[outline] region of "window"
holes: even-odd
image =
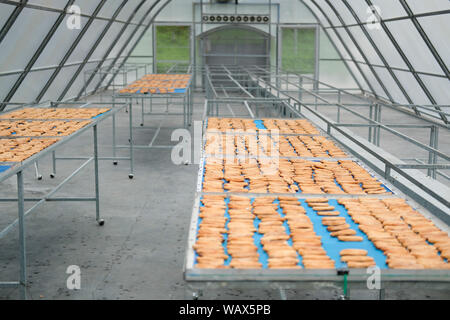
[[[282,44],[281,65],[282,71],[296,72],[304,74],[314,74],[315,70],[315,56],[316,28],[282,28]]]
[[[178,64],[182,64],[185,65],[190,64],[190,26],[156,26],[156,59],[157,73],[166,73],[171,70],[172,67]]]

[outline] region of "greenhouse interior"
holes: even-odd
[[[0,0],[0,300],[383,300],[450,299],[450,42],[450,2],[446,0],[99,0]]]

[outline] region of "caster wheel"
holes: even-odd
[[[129,138],[128,140],[129,144],[131,141]]]
[[[41,175],[37,177],[37,180],[42,180],[43,179],[42,175]]]
[[[117,166],[118,165],[118,161],[113,161],[113,165]]]
[[[129,179],[133,179],[134,178],[134,174],[129,174]]]
[[[100,219],[98,222],[99,226],[103,226],[105,223],[104,219]]]
[[[50,174],[50,178],[53,178],[51,179],[55,178],[55,174],[51,173],[53,174]]]
[[[145,125],[142,123],[139,125],[142,127]]]

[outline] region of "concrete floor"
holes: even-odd
[[[191,298],[183,278],[183,265],[198,169],[197,165],[177,166],[171,163],[170,149],[136,150],[135,179],[128,180],[129,164],[122,160],[117,167],[110,161],[100,161],[101,213],[107,224],[100,228],[95,222],[95,209],[93,203],[46,203],[26,219],[28,259],[29,299],[178,299]],[[44,159],[39,163],[44,179],[40,181],[35,180],[33,170],[28,170],[25,175],[27,195],[37,196],[43,194],[63,179],[79,162],[58,162],[58,176],[50,180],[50,159]],[[2,240],[0,254],[0,280],[12,281],[18,278],[18,252],[17,229]],[[280,299],[279,292],[268,288],[265,290],[245,290],[227,289],[206,291],[202,299]],[[93,194],[93,166],[88,167],[56,195],[59,196],[89,196]],[[386,299],[450,299],[450,290],[406,290],[386,291]],[[341,293],[338,288],[318,288],[312,291],[290,290],[286,292],[288,299],[337,299]],[[63,147],[59,155],[72,155],[89,154],[92,149],[90,132]],[[111,120],[100,125],[99,138],[101,155],[111,155]],[[66,288],[66,268],[71,265],[78,265],[81,269],[81,289],[73,291]],[[16,206],[1,204],[0,229],[12,221],[16,214]],[[125,144],[127,140],[127,113],[121,113],[118,118],[118,130],[119,143]],[[138,129],[134,140],[139,144],[149,144],[155,129]],[[15,179],[0,184],[0,196],[14,197]],[[202,94],[196,94],[194,120],[200,120],[204,101]],[[18,289],[0,289],[0,299],[18,299]],[[156,144],[168,144],[172,129],[162,129]],[[177,118],[164,121],[163,127],[182,127],[181,121]],[[154,118],[145,124],[156,128],[162,118]],[[371,297],[366,293],[355,294],[352,298]],[[139,112],[135,112],[135,125],[139,123]],[[97,96],[90,100],[98,100]]]

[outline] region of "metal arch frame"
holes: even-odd
[[[386,25],[384,20],[381,20],[380,23],[383,29],[393,45],[404,61],[408,68],[405,72],[410,72],[414,77],[425,94],[432,104],[437,104],[433,97],[417,73],[399,45],[398,44],[395,39]],[[348,53],[348,50],[345,43],[335,29],[347,27],[345,25],[339,26],[334,26],[318,4],[314,0],[310,0],[319,10],[328,22],[330,26],[326,27],[322,26],[325,32],[328,29],[332,29]],[[365,76],[361,71],[358,63],[350,53],[351,60],[355,65],[361,73],[363,77],[368,84],[373,92],[371,85],[368,81]],[[441,119],[445,124],[449,123],[445,115],[440,114]],[[373,5],[370,0],[366,0],[366,2],[369,6]],[[446,11],[442,12],[440,10],[437,14],[447,13]],[[300,0],[309,8],[309,5]],[[338,52],[342,58],[339,50],[335,47]],[[315,13],[314,16],[320,21]],[[407,17],[402,17],[403,20],[407,19]],[[370,63],[364,63],[369,66],[370,66]],[[390,19],[385,21],[390,21],[394,19]],[[428,13],[427,16],[431,15],[431,13]],[[345,62],[345,58],[341,60]],[[374,98],[378,98],[376,94]],[[438,107],[437,111],[440,111]]]
[[[355,63],[355,65],[358,70],[366,83],[368,87],[375,96],[376,97],[378,96],[377,95],[371,84],[368,80],[365,74],[357,63]],[[348,54],[351,57],[352,61],[356,61],[352,53],[349,49],[347,45],[343,40],[340,34],[335,31],[337,30],[333,29],[334,32],[338,39],[341,43]],[[333,26],[332,22],[322,9],[314,0],[310,0],[318,9],[326,20],[330,26]],[[337,50],[341,56],[342,58],[342,55],[339,50]],[[305,5],[309,7],[309,5],[305,3]],[[332,41],[331,39],[330,37],[330,41]]]
[[[392,70],[381,52],[366,29],[361,25],[361,21],[347,0],[342,0],[342,1],[357,22],[359,26],[365,35],[375,51],[383,63],[385,68],[387,69],[390,74],[410,105],[414,103],[408,94],[403,86],[398,79],[395,74]],[[415,113],[420,116],[420,112],[418,111],[416,107],[412,107]]]
[[[107,32],[108,32],[114,21],[115,17],[117,17],[126,4],[127,0],[122,0],[122,2],[115,10],[111,19],[102,31],[94,44],[79,66],[74,75],[76,74],[78,75],[89,61],[90,58],[97,48],[100,43],[103,39]],[[101,66],[102,63],[107,60],[107,56],[102,56],[104,57],[100,60],[98,66],[97,64],[97,68]],[[72,77],[71,81],[69,82],[74,82],[76,78]],[[80,97],[78,96],[77,96],[76,100]]]
[[[126,23],[124,24],[114,40],[111,43],[111,44],[105,52],[100,62],[95,69],[100,68],[110,53],[118,43],[118,41],[121,37],[132,20],[136,13],[142,6],[146,0],[142,0],[135,8],[129,17]],[[79,67],[77,71],[72,77],[70,81],[57,100],[62,100],[67,93],[70,88],[77,78],[88,61],[85,58],[85,63]],[[88,80],[80,90],[76,97],[76,101],[80,98],[96,74],[92,74]],[[95,44],[95,49],[97,48],[98,44],[102,41],[104,36],[107,32],[103,32],[101,37],[99,37]],[[116,11],[123,8],[126,3],[126,0],[124,4],[123,2]],[[114,65],[117,60],[115,56],[112,65]],[[109,30],[110,25],[108,25],[104,28]],[[93,54],[94,50],[88,53],[91,55]],[[97,89],[93,90],[96,91]],[[120,54],[117,55],[120,56]]]
[[[100,62],[95,69],[101,68],[104,62],[110,53],[118,43],[119,40],[125,31],[132,19],[145,2],[147,0],[142,0],[135,8],[132,13],[128,19],[126,24],[124,24],[114,40],[111,43],[111,44],[105,52]],[[94,72],[85,83],[83,87],[80,90],[75,99],[79,99],[87,88],[95,76]],[[72,78],[73,82],[75,81],[82,69],[80,68],[76,76]],[[111,65],[115,64],[117,60],[116,56]],[[98,86],[95,87],[94,92],[98,89]],[[99,39],[99,43],[100,41],[103,39]],[[116,55],[120,57],[120,54]],[[155,2],[156,4],[159,0]]]
[[[446,9],[448,10],[443,10],[427,12],[424,13],[414,14],[411,16],[418,18],[419,18],[438,15],[449,14],[450,10]],[[385,22],[391,22],[405,20],[409,19],[409,17],[407,16],[400,16],[402,17],[397,17],[385,19],[382,20]],[[359,24],[357,23],[355,24],[347,24],[348,27],[358,26]],[[366,25],[371,24],[368,22],[361,22],[362,25]],[[340,28],[342,26],[336,26],[336,28]],[[324,27],[327,28],[331,28],[329,27]]]
[[[38,5],[27,3],[22,6],[25,8],[44,11],[58,13],[63,13],[64,11],[63,9],[55,8],[47,6],[42,5]],[[1,3],[14,6],[19,6],[21,5],[19,1],[4,0],[0,0],[0,4]],[[98,15],[95,19],[99,20],[108,21],[110,20],[110,18],[99,16]],[[91,14],[81,13],[80,16],[81,17],[89,19],[91,16]],[[114,19],[113,23],[114,22],[120,23],[122,24],[126,22],[124,20]],[[136,25],[136,23],[132,22],[129,24]]]
[[[267,37],[271,36],[271,34],[260,29],[253,27],[255,26],[244,24],[239,24],[235,26],[238,28],[247,29],[254,32],[259,33],[264,36]],[[196,37],[203,38],[208,35],[220,30],[229,28],[229,25],[220,25],[218,26],[203,32],[199,33]]]
[[[409,70],[409,71],[414,77],[422,89],[429,100],[433,104],[437,104],[434,98],[422,80],[415,71],[415,70],[411,63],[397,42],[390,31],[385,23],[381,18],[380,24],[386,34],[391,41],[393,45],[402,58]],[[439,115],[445,124],[449,123],[445,115]],[[369,0],[365,0],[368,5],[371,6],[374,4]]]
[[[262,36],[267,43],[268,47],[268,54],[269,55],[265,56],[266,60],[266,65],[270,65],[271,56],[271,52],[270,43],[272,36],[271,34],[260,29],[256,28],[253,25],[239,24],[236,25],[233,24],[229,25],[221,25],[212,28],[206,31],[204,31],[195,36],[198,40],[203,41],[207,37],[212,34],[216,32],[220,32],[222,30],[228,30],[231,28],[238,29],[242,29],[254,32]],[[202,52],[199,52],[199,56],[201,60],[201,65],[206,67],[206,63],[205,56],[203,50],[203,46],[200,44]],[[277,51],[277,57],[279,54]]]
[[[419,75],[431,76],[433,77],[446,79],[448,78],[444,75],[437,74],[428,72],[421,71],[417,71],[416,69],[415,73],[417,73]],[[393,70],[400,71],[409,72],[409,70],[402,68],[398,67],[394,67],[390,66],[389,68],[391,68]],[[358,61],[354,61],[350,59],[345,59],[352,62],[356,62],[360,64],[369,65],[363,61],[357,60]],[[383,65],[374,63],[371,63],[369,64],[375,67],[385,68],[384,67]],[[330,61],[337,60],[342,60],[340,59],[334,58],[336,59],[330,58],[324,58],[320,60],[332,60]],[[365,24],[361,24],[362,27]]]
[[[21,74],[5,97],[0,105],[0,109],[3,110],[7,104],[4,104],[10,101],[26,77],[29,71],[40,56],[43,51],[46,47],[48,43],[53,36],[66,15],[66,11],[76,0],[68,0],[64,8],[64,12],[60,13],[58,17],[43,40],[42,41],[37,49],[24,69]]]
[[[381,87],[391,102],[395,102],[394,101],[390,93],[387,89],[384,84],[379,77],[378,74],[373,68],[370,64],[368,59],[356,40],[355,39],[352,33],[347,27],[344,22],[343,18],[340,15],[338,10],[333,6],[329,0],[324,0],[326,4],[330,7],[340,22],[344,27],[344,29],[356,48],[359,52],[366,63],[367,63],[370,70],[375,77],[378,83]],[[310,0],[313,1],[315,4],[315,0]],[[376,93],[375,90],[374,93]]]
[[[123,60],[119,66],[119,70],[124,65],[135,48],[147,31],[153,24],[154,20],[158,15],[172,0],[168,0],[161,5],[155,13],[150,20],[148,24],[141,33],[138,38],[129,51],[127,57]],[[125,43],[119,53],[118,56],[122,55],[121,54],[126,48],[138,30],[136,27],[132,33],[129,38]],[[147,13],[141,20],[145,20],[151,12],[161,0],[157,0],[152,6]],[[117,73],[111,77],[111,78],[105,87],[108,87],[114,79]],[[104,81],[105,77],[103,77],[99,82],[96,87],[94,91],[96,91],[103,81]],[[114,62],[118,61],[116,59]],[[153,59],[154,62],[154,56]]]
[[[408,4],[407,4],[405,0],[400,0],[401,4],[407,13],[409,18],[415,26],[420,35],[430,51],[448,79],[450,79],[450,73],[435,47],[433,45],[417,19],[414,15]],[[447,123],[447,116],[441,115],[445,123]],[[435,109],[441,111],[441,107],[437,106],[436,105]],[[436,102],[432,104],[437,104]]]
[[[10,16],[0,32],[0,41],[1,41],[15,21],[21,11],[26,7],[32,8],[38,10],[46,10],[54,12],[64,12],[63,10],[35,5],[28,5],[26,0],[21,0],[20,2],[4,1],[0,2],[16,6],[13,13]],[[431,12],[415,15],[408,6],[408,17],[399,17],[385,20],[385,21],[404,20],[409,19],[413,22],[426,43],[428,45],[430,50],[437,60],[442,60],[418,22],[416,18],[424,16],[430,16],[449,13],[450,10],[446,10]],[[412,73],[425,93],[432,103],[436,104],[433,97],[419,77],[414,69],[411,66],[409,72]],[[332,26],[326,27],[322,26],[325,32],[329,28],[334,28],[347,27],[350,25],[344,25],[342,26]],[[96,17],[96,18],[109,21],[113,20],[119,23],[123,23],[124,22],[114,19],[108,19],[100,17]],[[362,73],[358,66],[358,61],[352,60],[358,68],[361,73]],[[386,32],[395,46],[397,45],[392,39],[390,34]],[[82,14],[82,16],[92,18],[92,15]],[[448,123],[446,118],[444,115],[442,120],[446,123]],[[355,78],[347,63],[347,67],[354,78]],[[404,0],[401,0],[403,6],[407,5]],[[448,69],[447,71],[444,65],[444,72],[448,73]],[[311,10],[304,2],[304,1],[299,0],[304,4]],[[5,105],[2,105],[1,109],[5,109]],[[367,63],[366,65],[370,66],[373,64]],[[370,4],[370,0],[365,1]],[[385,32],[387,28],[384,24]],[[128,59],[127,55],[124,60]],[[313,11],[313,15],[317,17]],[[128,24],[136,24],[131,22]],[[398,46],[397,50],[401,50]],[[354,80],[360,85],[356,79]],[[441,108],[437,107],[437,111]],[[439,64],[442,68],[442,63]],[[354,24],[361,26],[361,24]],[[8,25],[10,26],[6,29],[5,29]]]
[[[408,18],[412,21],[416,28],[419,33],[429,49],[441,68],[447,78],[450,78],[450,73],[445,64],[443,60],[440,56],[436,49],[433,45],[417,19],[409,6],[406,2],[405,0],[400,0],[400,2],[403,7],[407,13],[408,14]]]
[[[21,0],[20,3],[16,3],[16,7],[11,14],[8,19],[5,23],[0,32],[0,44],[6,36],[12,26],[24,8],[28,1],[29,0]]]
[[[327,37],[330,42],[337,53],[339,55],[340,59],[345,65],[348,71],[359,88],[362,92],[364,90],[360,82],[356,77],[350,67],[349,67],[347,62],[342,55],[342,53],[338,49],[334,41],[330,36],[327,29],[322,23],[322,22],[318,17],[316,13],[311,9],[309,5],[304,2],[303,0],[299,0],[310,12],[315,18]],[[319,64],[320,62],[320,56],[319,58]],[[365,80],[364,76],[363,79]]]
[[[95,18],[106,2],[106,0],[101,0],[95,9],[91,16],[78,35],[60,62],[58,66],[54,71],[47,82],[36,98],[34,102],[40,103],[39,102],[47,91],[59,73],[60,71],[67,61],[91,25]]]

